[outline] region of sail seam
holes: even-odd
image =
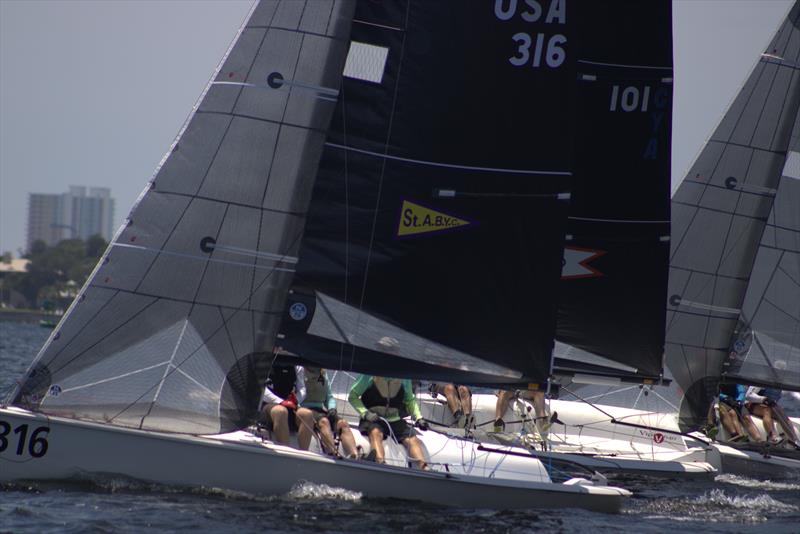
[[[288,28],[279,26],[266,26],[258,25],[256,26],[247,26],[246,29],[265,30],[279,30],[294,33],[313,36],[331,40],[332,41],[344,43],[348,43],[350,40],[334,36],[306,30]]]
[[[160,299],[154,298],[151,302],[147,304],[130,317],[108,332],[88,347],[80,352],[56,369],[50,372],[54,374],[59,372],[99,344],[107,339],[121,328],[129,323],[140,315],[146,310],[155,304]],[[55,360],[55,356],[49,363],[52,364]]]
[[[234,112],[211,110],[198,110],[195,114],[206,115],[213,115],[226,116],[256,121],[281,126],[289,126],[300,129],[311,131],[322,134],[328,133],[323,129],[291,123],[284,122],[283,119],[280,121]],[[284,116],[285,114],[286,106],[284,109]]]
[[[767,188],[763,188],[765,191],[759,191],[754,188],[761,186],[750,186],[747,184],[736,185],[733,189],[726,186],[715,184],[711,182],[702,182],[688,179],[684,179],[684,183],[688,183],[727,191],[744,193],[762,197],[772,198],[776,195],[776,190],[772,189],[767,192]]]
[[[794,276],[784,269],[782,265],[779,265],[779,269],[787,276],[794,285],[800,288],[800,280],[794,278]],[[795,252],[789,251],[790,253],[794,253]]]
[[[187,317],[191,315],[196,305],[197,299],[203,284],[208,267],[212,262],[212,259],[216,261],[212,263],[221,263],[228,260],[218,260],[212,257],[216,254],[216,248],[214,248],[207,257],[201,259],[205,262],[203,268],[202,272],[198,280],[192,301],[193,303]],[[226,205],[217,230],[214,237],[214,243],[218,241],[227,216],[230,205]],[[245,265],[250,268],[249,264]],[[272,267],[276,269],[278,267]]]
[[[387,153],[382,154],[377,152],[347,146],[326,141],[325,146],[372,156],[386,159],[436,167],[440,167],[483,172],[495,172],[513,174],[538,175],[563,176],[572,176],[572,171],[553,171],[495,168],[438,162],[408,158],[391,155]]]
[[[162,300],[187,304],[196,304],[204,306],[214,306],[237,311],[245,311],[269,315],[283,315],[283,310],[276,311],[262,310],[251,308],[238,307],[202,301],[201,300],[195,301],[173,297],[155,295],[135,290],[129,290],[105,286],[96,285],[91,287],[96,287],[102,289],[113,289],[120,293],[147,297]]]
[[[676,200],[673,199],[672,202],[676,204],[689,207],[694,208],[698,210],[705,210],[732,216],[736,217],[740,217],[748,219],[754,220],[766,223],[767,219],[766,217],[760,217],[734,212],[732,212],[716,208],[713,208]]]
[[[660,70],[667,70],[671,72],[673,71],[673,67],[654,66],[644,65],[620,64],[616,63],[593,61],[592,60],[578,59],[577,62],[591,65],[613,67],[618,68],[637,69]]]
[[[697,274],[700,274],[708,276],[717,276],[723,278],[747,282],[749,281],[749,278],[722,274],[717,272],[717,273],[684,267],[678,266],[673,264],[669,266],[674,269]]]
[[[757,151],[770,153],[782,156],[786,156],[787,152],[778,150],[769,149],[747,144],[715,139],[709,139],[708,142],[710,143],[714,143],[743,148]]]
[[[233,201],[217,199],[209,197],[192,195],[188,193],[184,193],[175,191],[159,190],[153,192],[168,195],[173,195],[191,199],[197,199],[215,203],[226,204],[233,206],[257,210],[263,212],[267,212],[303,218],[307,216],[307,213],[303,212],[286,211],[273,208],[268,208],[257,205]]]
[[[70,340],[65,343],[64,346],[53,355],[48,364],[52,364],[59,355],[70,346],[70,345],[84,330],[88,325],[93,323],[95,319],[96,319],[118,294],[119,290],[115,290],[115,288],[100,288],[115,291],[108,299],[90,318],[73,336]],[[43,353],[53,343],[50,343],[43,348],[41,352]],[[83,290],[83,295],[85,295],[87,289],[94,286],[90,285]]]
[[[371,26],[378,27],[395,31],[402,32],[407,31],[403,28],[395,27],[366,21],[357,19],[353,19],[352,22]]]

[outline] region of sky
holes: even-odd
[[[250,8],[251,0],[147,1],[0,0],[0,251],[17,251],[25,245],[28,193],[62,193],[71,185],[109,186],[116,201],[115,225],[121,223],[182,125]],[[677,186],[787,12],[792,0],[673,0],[675,75],[672,175],[673,190]]]

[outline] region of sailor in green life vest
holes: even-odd
[[[334,432],[338,435],[341,441],[345,456],[349,458],[357,458],[358,454],[355,439],[347,422],[339,417],[336,408],[336,401],[332,394],[331,387],[324,368],[305,366],[304,371],[305,388],[306,394],[300,405],[304,408],[310,409],[325,452],[335,456],[337,452],[334,437]]]
[[[359,428],[362,434],[368,437],[372,450],[367,457],[379,463],[385,463],[383,440],[390,435],[405,446],[409,456],[420,469],[428,469],[422,446],[415,431],[403,418],[409,415],[414,419],[416,427],[427,431],[428,424],[421,416],[420,410],[415,398],[411,381],[363,375],[352,385],[348,399],[361,417]]]

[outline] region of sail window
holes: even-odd
[[[355,41],[352,41],[350,47],[344,69],[343,76],[380,84],[382,81],[388,54],[388,48]]]

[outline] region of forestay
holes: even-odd
[[[240,427],[252,420],[268,362],[253,353],[270,352],[297,257],[308,199],[339,88],[347,50],[354,2],[339,0],[280,1],[266,0],[256,5],[171,148],[82,291],[39,354],[13,398],[15,404],[46,413],[137,428],[208,434]]]
[[[758,62],[745,84],[677,191],[672,202],[673,218],[667,315],[667,364],[685,392],[681,410],[682,425],[690,427],[704,420],[742,317],[745,325],[761,313],[756,310],[765,281],[757,282],[775,264],[766,246],[754,271],[759,244],[774,237],[775,231],[764,233],[768,222],[774,226],[789,224],[784,218],[786,207],[781,201],[773,205],[787,161],[787,152],[800,101],[800,4],[796,3]],[[784,254],[783,267],[790,270],[791,257]],[[753,300],[744,301],[749,283]],[[767,338],[770,327],[755,337]],[[778,315],[774,309],[770,314],[769,321]]]

